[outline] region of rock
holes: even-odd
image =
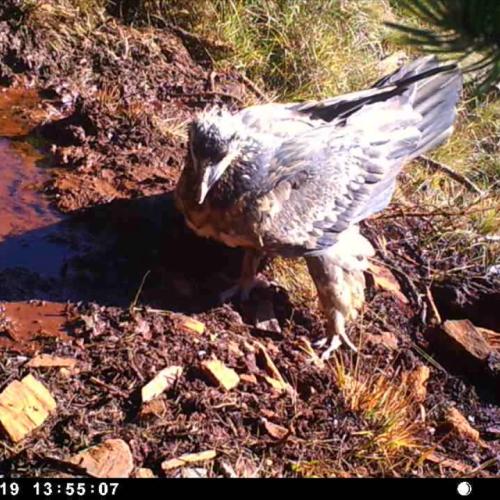
[[[273,304],[272,300],[262,300],[258,302],[256,311],[255,316],[255,325],[256,329],[263,331],[271,332],[281,334],[282,331],[278,321],[275,315]]]
[[[91,476],[101,478],[125,478],[129,477],[134,468],[132,453],[127,443],[120,439],[109,439],[100,444],[87,449],[70,458],[68,462],[82,469]]]
[[[182,374],[184,369],[180,366],[171,366],[163,369],[149,382],[141,389],[142,402],[147,402],[158,396],[166,390],[172,387]]]
[[[442,331],[446,336],[447,341],[456,349],[480,362],[486,361],[491,352],[491,348],[483,336],[469,320],[446,320],[442,326]]]
[[[161,465],[162,470],[166,471],[180,467],[183,467],[189,464],[211,460],[213,460],[217,455],[216,450],[207,450],[197,453],[185,454],[177,458],[170,459],[163,462]]]
[[[450,407],[447,411],[445,417],[446,422],[451,428],[454,433],[462,439],[480,443],[481,441],[479,432],[471,426],[467,419],[454,407]]]
[[[277,440],[282,440],[286,438],[290,433],[288,429],[282,426],[275,424],[267,419],[268,418],[263,418],[262,420],[264,428],[269,435],[273,438]]]
[[[228,391],[236,387],[240,380],[239,375],[232,369],[227,367],[220,361],[216,359],[213,359],[202,362],[201,367],[204,374],[213,382]]]
[[[134,472],[133,477],[136,478],[144,478],[142,479],[154,478],[156,477],[151,469],[147,468],[137,468]]]
[[[21,440],[38,427],[48,418],[50,414],[56,410],[57,405],[52,395],[45,386],[31,375],[28,375],[20,381],[16,380],[12,382],[4,389],[0,395],[0,424],[12,441],[17,442]]]
[[[72,358],[54,356],[47,354],[40,354],[31,359],[26,365],[27,366],[33,368],[53,368],[53,367],[74,369],[78,361]]]
[[[389,292],[402,302],[408,305],[409,301],[407,298],[402,292],[400,286],[393,273],[388,268],[371,263],[368,270],[368,276],[375,289]]]
[[[408,382],[410,387],[412,388],[415,400],[416,401],[421,403],[425,401],[427,393],[426,385],[428,380],[430,376],[430,370],[427,366],[423,365],[418,367],[414,370],[408,375]]]
[[[490,329],[479,327],[477,327],[477,329],[483,336],[490,346],[495,347],[500,351],[500,332],[495,331]]]

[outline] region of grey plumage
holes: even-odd
[[[245,247],[250,253],[241,285],[247,289],[251,284],[252,273],[247,268],[257,269],[255,263],[261,254],[306,257],[324,307],[332,293],[321,287],[320,270],[338,284],[341,280],[331,266],[336,265],[350,273],[335,248],[344,232],[352,232],[360,221],[386,208],[394,191],[397,174],[407,162],[441,143],[450,135],[456,114],[455,108],[461,88],[461,75],[455,65],[441,66],[434,57],[423,57],[380,80],[373,88],[322,101],[296,104],[268,104],[249,107],[233,115],[221,110],[209,110],[194,121],[190,129],[190,153],[176,191],[176,200],[188,223],[198,234],[217,239],[229,245]],[[364,263],[371,252],[364,250],[358,260]],[[356,249],[343,251],[355,258]],[[362,237],[358,235],[356,241],[363,246]],[[342,309],[337,299],[335,307]]]

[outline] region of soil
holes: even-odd
[[[54,57],[50,30],[27,25],[21,30],[15,20],[20,14],[15,0],[0,5],[0,78],[6,87],[0,93],[0,166],[3,182],[0,186],[0,391],[11,381],[32,373],[47,386],[58,403],[57,413],[16,447],[0,436],[0,475],[27,476],[78,474],[63,459],[107,438],[122,438],[130,445],[136,467],[150,467],[156,475],[180,475],[179,469],[162,471],[161,462],[181,455],[215,448],[218,456],[206,466],[209,476],[268,476],[334,475],[339,476],[455,476],[458,470],[419,459],[419,451],[409,451],[411,466],[394,463],[384,466],[369,457],[374,445],[366,431],[372,424],[346,400],[332,366],[318,368],[299,346],[302,338],[313,342],[325,332],[320,311],[293,303],[283,288],[275,287],[254,293],[249,304],[219,304],[217,297],[238,275],[241,252],[192,235],[173,206],[171,193],[182,168],[186,144],[183,128],[196,112],[211,104],[236,108],[255,99],[236,72],[216,73],[209,62],[191,57],[192,43],[165,29],[129,27],[111,17],[91,38],[73,42]],[[471,476],[498,475],[500,409],[496,387],[486,380],[471,380],[460,373],[447,372],[429,345],[427,334],[434,322],[429,308],[421,304],[425,291],[425,253],[410,236],[426,230],[424,220],[394,223],[377,219],[367,222],[362,230],[374,243],[380,233],[389,241],[383,261],[389,262],[409,302],[405,305],[388,292],[369,290],[364,315],[350,326],[350,336],[363,344],[358,358],[344,352],[340,355],[346,367],[358,366],[365,373],[382,373],[395,379],[425,363],[431,370],[426,399],[416,410],[419,442],[464,465]],[[183,366],[185,375],[150,407],[140,404],[140,390],[159,370],[171,365]],[[469,442],[442,431],[444,411],[455,405],[479,431],[487,446]],[[201,361],[215,357],[244,377],[236,389],[226,392],[207,380],[200,368]],[[262,332],[251,326],[252,304],[271,299],[282,333]],[[25,366],[36,352],[77,358],[79,369],[71,373]],[[285,380],[294,388],[293,393],[274,390],[267,382],[258,344],[263,344]],[[398,350],[361,339],[392,333],[398,341]],[[195,315],[207,328],[199,335],[182,326],[184,315]],[[286,428],[285,436],[277,440],[266,421]],[[445,315],[448,301],[438,305]],[[499,328],[490,320],[485,327]]]

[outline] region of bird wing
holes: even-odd
[[[262,220],[260,227],[262,241],[266,247],[286,255],[320,252],[335,243],[339,234],[347,228],[387,206],[394,190],[396,176],[404,163],[413,157],[418,149],[422,134],[418,127],[423,117],[411,107],[409,95],[392,97],[386,101],[367,105],[347,119],[343,127],[327,125],[303,133],[283,142],[272,158],[267,176],[263,182],[258,199]]]
[[[244,109],[237,114],[240,119],[247,129],[255,133],[268,135],[283,139],[288,138],[315,128],[321,123],[317,120],[312,120],[308,115],[292,109],[290,104],[270,103],[267,104],[255,105]]]
[[[436,87],[428,82],[441,83],[443,80],[442,73],[452,71],[458,72],[455,64],[441,65],[435,56],[426,56],[420,58],[377,81],[372,88],[354,92],[318,101],[310,101],[298,103],[271,103],[251,106],[240,111],[238,115],[246,127],[257,133],[269,134],[279,138],[288,138],[329,123],[336,124],[344,124],[346,118],[360,110],[367,105],[388,100],[392,97],[405,94],[411,86],[421,89],[427,87],[427,92],[421,91],[422,97],[427,98],[430,93],[441,96]],[[453,94],[449,93],[451,99]]]

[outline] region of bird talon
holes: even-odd
[[[322,361],[326,361],[331,358],[331,356],[335,350],[336,351],[342,344],[342,342],[339,335],[335,335],[331,338],[330,343],[328,347],[320,357]],[[327,340],[326,338],[325,341]]]

